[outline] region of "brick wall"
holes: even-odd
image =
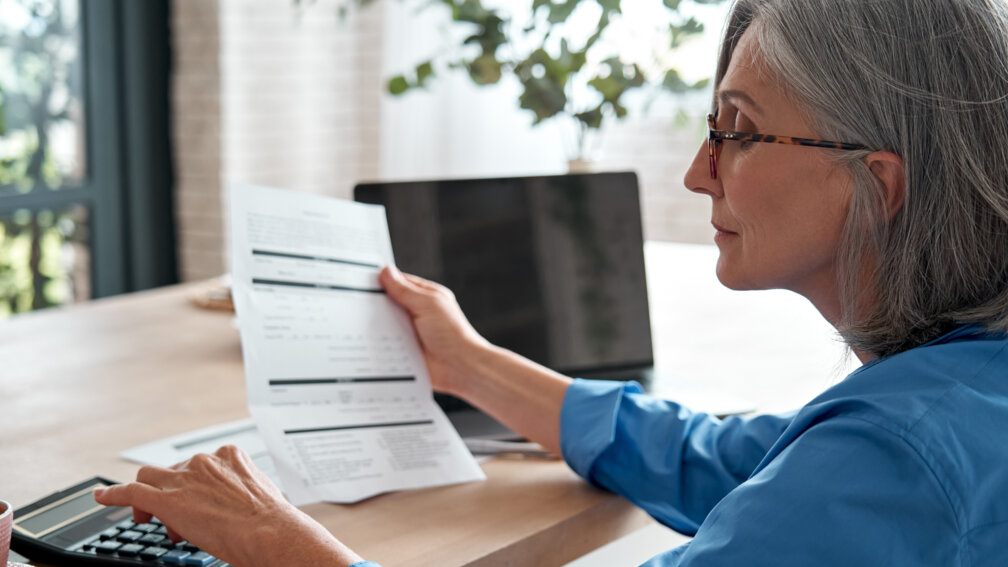
[[[221,178],[222,148],[220,142],[220,69],[218,53],[220,38],[217,0],[175,0],[172,7],[172,38],[173,60],[172,98],[173,114],[173,147],[176,176],[175,201],[177,240],[179,248],[180,275],[183,280],[203,278],[222,273],[223,261]]]
[[[300,8],[285,0],[174,0],[173,45],[175,56],[173,99],[177,185],[176,195],[182,280],[204,279],[227,271],[227,185],[231,180],[347,197],[357,179],[378,177],[378,103],[382,82],[379,68],[383,11],[380,4],[340,17],[335,1],[304,2]]]

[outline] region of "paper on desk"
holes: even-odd
[[[279,479],[269,453],[252,419],[244,419],[188,432],[122,451],[121,456],[126,459],[143,464],[148,464],[167,467],[190,458],[199,453],[212,453],[224,445],[235,445],[246,451],[250,456],[254,464],[261,470],[275,483],[280,484]]]
[[[230,190],[232,234],[232,287],[241,335],[249,409],[270,452],[286,495],[297,505],[318,501],[353,502],[387,491],[482,480],[484,475],[433,398],[429,377],[408,316],[385,295],[376,279],[381,266],[394,263],[384,207],[234,183]]]

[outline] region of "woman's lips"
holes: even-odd
[[[724,233],[733,235],[737,235],[738,233],[730,230],[717,224],[712,222],[712,226],[714,227],[716,231],[720,233]]]
[[[738,236],[738,233],[729,230],[717,224],[712,222],[712,226],[716,229],[716,233],[714,237],[715,243],[721,242]]]

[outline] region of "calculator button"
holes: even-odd
[[[124,545],[117,550],[117,552],[120,556],[131,557],[138,555],[140,551],[144,549],[143,545],[133,543],[129,543]]]
[[[151,533],[145,535],[138,540],[138,542],[148,545],[159,545],[166,541],[168,538],[160,534],[155,533]]]
[[[160,557],[161,561],[167,564],[185,565],[185,559],[191,554],[187,551],[177,549],[169,551]]]
[[[189,551],[187,552],[194,553],[200,551],[198,547],[192,544],[187,541],[182,541],[176,544],[175,543],[175,548],[179,550]]]
[[[146,533],[152,532],[152,531],[156,530],[158,526],[152,523],[144,523],[136,525],[132,529],[135,531]]]
[[[157,546],[152,546],[140,551],[139,555],[142,559],[147,560],[153,560],[158,558],[164,555],[170,551],[165,548]]]
[[[127,519],[122,521],[115,526],[123,530],[128,530],[133,528],[137,524],[132,520]]]
[[[144,534],[136,531],[130,530],[119,533],[116,537],[117,540],[123,542],[134,542],[140,539]]]
[[[98,535],[101,540],[112,539],[121,532],[117,527],[113,527],[105,530]]]
[[[98,553],[105,554],[111,554],[117,551],[123,544],[113,540],[106,540],[98,543],[94,546],[94,550]]]
[[[167,535],[167,531],[166,527],[162,524],[160,524],[158,528],[153,532],[151,533],[155,533],[163,535]]]
[[[98,544],[103,540],[96,538],[92,540],[81,545],[81,549],[84,551],[91,551]]]
[[[209,565],[214,562],[216,558],[206,553],[207,552],[198,551],[185,558],[185,565],[189,566],[204,567]]]
[[[163,525],[163,524],[158,518],[154,517],[153,516],[149,523],[159,526]]]

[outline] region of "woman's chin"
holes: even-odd
[[[727,288],[736,291],[741,291],[761,289],[765,289],[765,287],[757,285],[752,278],[746,275],[742,270],[738,269],[738,265],[726,259],[723,252],[718,260],[716,268],[716,275],[719,282]]]

